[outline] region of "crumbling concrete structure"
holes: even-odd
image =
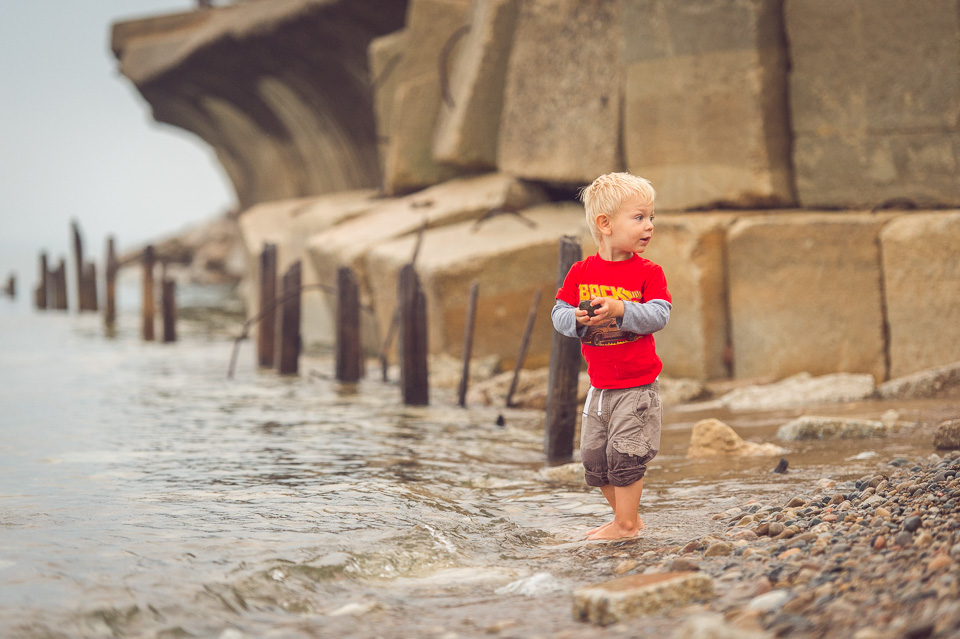
[[[429,302],[431,351],[458,355],[466,294],[473,280],[481,284],[476,347],[509,363],[515,355],[523,315],[535,290],[544,296],[528,363],[545,362],[559,236],[578,234],[586,254],[594,251],[574,194],[600,173],[625,169],[651,179],[659,194],[656,238],[645,255],[664,267],[675,304],[672,322],[656,339],[668,375],[700,378],[788,376],[799,371],[869,373],[878,380],[960,360],[960,282],[951,248],[959,243],[960,149],[960,6],[951,0],[920,0],[907,11],[893,0],[857,0],[840,7],[826,0],[602,0],[588,3],[575,0],[255,0],[221,8],[115,24],[112,44],[121,68],[153,106],[156,119],[194,131],[213,146],[236,188],[252,283],[262,242],[278,242],[283,264],[300,258],[309,282],[332,284],[337,267],[351,264],[362,277],[367,348],[379,349],[393,315],[394,274],[415,250]],[[315,290],[303,324],[308,348],[330,342],[330,299]]]

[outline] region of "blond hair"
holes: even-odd
[[[615,172],[602,175],[597,178],[589,185],[581,189],[579,196],[585,207],[586,219],[598,247],[601,242],[601,235],[596,222],[598,216],[604,214],[612,216],[619,210],[625,200],[635,195],[640,199],[640,204],[645,206],[653,204],[656,194],[649,180],[624,172]]]

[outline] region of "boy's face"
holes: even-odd
[[[638,197],[634,195],[624,201],[616,214],[609,218],[605,226],[609,226],[609,233],[603,232],[607,237],[614,259],[628,259],[633,252],[639,254],[644,252],[652,237],[654,229],[654,208],[652,204],[641,204]]]

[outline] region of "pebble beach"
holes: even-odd
[[[714,515],[722,530],[684,544],[645,552],[639,557],[625,557],[619,569],[625,574],[695,572],[709,575],[714,580],[714,596],[704,603],[696,602],[642,622],[666,632],[672,620],[681,625],[661,636],[684,637],[846,637],[856,639],[960,637],[960,572],[957,568],[960,560],[960,477],[960,450],[913,460],[898,458],[877,465],[877,472],[854,481],[821,480],[813,494],[798,494],[781,503],[747,502]],[[634,622],[621,622],[623,632],[636,627]]]

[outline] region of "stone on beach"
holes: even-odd
[[[687,618],[676,630],[670,639],[766,639],[772,637],[770,633],[760,630],[747,629],[728,623],[720,613],[702,613]]]
[[[633,575],[578,589],[573,592],[573,615],[575,619],[606,625],[634,617],[664,612],[691,603],[706,600],[713,596],[713,579],[708,575],[698,572],[678,572],[670,573]]]
[[[931,397],[944,390],[960,386],[960,362],[952,364],[927,369],[888,381],[877,386],[877,394],[884,399],[917,399]]]
[[[951,419],[940,423],[937,427],[934,437],[934,446],[939,449],[960,449],[960,419]]]
[[[760,410],[773,410],[819,403],[845,402],[860,400],[871,396],[875,390],[875,383],[872,375],[842,373],[832,374],[815,377],[808,373],[800,373],[771,384],[748,386],[731,391],[719,399],[723,406],[739,411]]]
[[[780,455],[785,452],[783,448],[771,443],[757,443],[744,440],[729,426],[719,420],[711,418],[703,420],[695,424],[691,436],[691,441],[687,457],[692,458],[701,458],[722,455],[757,456],[768,455]]]
[[[846,439],[865,438],[875,436],[882,436],[913,426],[906,422],[886,423],[882,421],[848,418],[813,416],[802,416],[787,423],[780,427],[777,432],[778,439],[789,441],[820,439]]]

